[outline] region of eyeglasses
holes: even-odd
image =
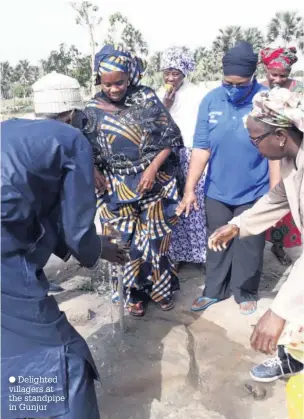
[[[252,82],[251,81],[249,82],[237,84],[233,84],[225,81],[224,79],[222,83],[222,84],[224,87],[235,88],[246,88],[251,85]]]
[[[245,88],[249,86],[254,81],[255,77],[256,77],[254,73],[253,76],[249,79],[251,80],[244,82],[246,83],[233,84],[229,82],[228,82],[224,79],[222,82],[222,83],[224,87],[239,88]]]
[[[268,132],[267,132],[255,138],[250,137],[252,143],[255,147],[259,147],[258,146],[262,140],[266,138],[268,136],[274,133],[270,131]]]

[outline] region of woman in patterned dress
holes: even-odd
[[[206,90],[190,82],[187,77],[195,68],[195,62],[193,54],[181,47],[172,47],[165,51],[162,57],[161,64],[165,86],[160,89],[158,94],[167,109],[180,129],[185,147],[180,150],[180,161],[183,179],[184,184],[188,174],[194,135],[199,106],[202,100]],[[198,183],[196,190],[198,201],[199,211],[194,211],[187,217],[182,214],[173,233],[169,253],[173,261],[179,263],[194,263],[201,264],[206,262],[206,251],[207,237],[205,207],[204,200],[205,172]],[[169,91],[166,91],[166,86]]]
[[[291,91],[304,92],[304,87],[302,83],[289,77],[291,71],[292,65],[296,63],[298,59],[296,55],[297,51],[293,46],[289,48],[281,48],[273,49],[267,48],[261,51],[261,58],[266,70],[267,80],[262,84],[271,89],[276,86],[286,88]],[[266,240],[272,243],[273,245],[271,250],[282,265],[288,266],[292,264],[292,261],[283,248],[291,248],[297,246],[301,246],[301,235],[294,222],[291,213],[289,213],[272,228],[267,231]],[[271,169],[273,172],[270,177],[272,189],[280,180],[280,163],[278,160],[277,165],[272,165]]]
[[[178,168],[177,150],[183,145],[179,129],[156,95],[154,91],[147,87],[139,85],[145,66],[143,61],[122,48],[106,44],[95,58],[96,84],[101,84],[101,91],[87,104],[86,113],[89,122],[86,129],[86,134],[93,146],[95,163],[99,171],[106,179],[107,187],[106,191],[98,196],[97,207],[103,232],[109,231],[109,227],[119,233],[124,244],[130,249],[130,260],[124,268],[123,277],[126,302],[131,315],[140,316],[145,315],[145,306],[149,296],[163,310],[169,310],[173,308],[172,294],[179,286],[175,268],[168,255],[172,228],[178,222],[175,213],[178,202],[178,195],[176,175]],[[117,279],[113,274],[114,291],[117,291]]]

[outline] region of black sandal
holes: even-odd
[[[284,256],[278,253],[277,248],[274,244],[271,249],[271,251],[273,254],[277,259],[281,265],[286,266],[291,266],[293,262],[292,260],[282,247],[279,248],[284,252]]]

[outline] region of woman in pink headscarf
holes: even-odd
[[[267,48],[261,51],[261,61],[264,65],[266,70],[266,80],[262,84],[271,89],[275,87],[282,87],[291,91],[295,91],[304,93],[304,87],[302,83],[289,77],[292,67],[297,61],[297,51],[295,47],[279,48],[275,49]],[[266,236],[266,240],[272,242],[272,251],[282,265],[288,266],[293,262],[283,249],[301,245],[301,235],[294,222],[290,212],[273,228],[269,229]],[[280,164],[278,160],[277,165],[274,165],[269,169],[273,171],[271,178],[271,189],[280,181]]]

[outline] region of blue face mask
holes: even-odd
[[[222,84],[228,96],[231,103],[235,105],[239,105],[243,103],[249,95],[253,88],[255,81],[254,79],[253,81],[251,81],[246,85],[237,86],[235,85],[230,85],[226,83],[223,82]]]

